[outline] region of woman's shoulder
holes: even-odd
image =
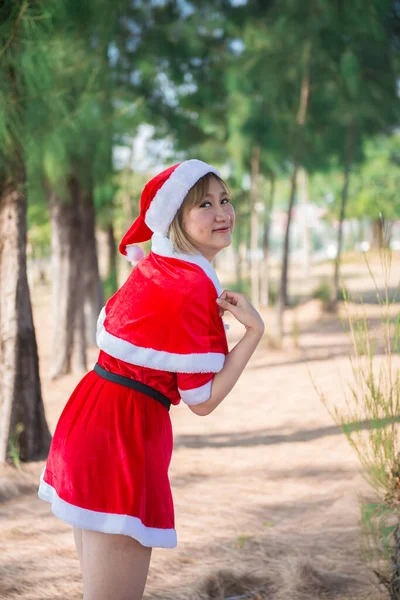
[[[127,280],[107,303],[107,310],[108,314],[113,309],[119,310],[143,311],[143,307],[152,306],[152,311],[171,314],[179,314],[183,307],[187,307],[188,303],[208,307],[210,302],[218,296],[214,283],[207,273],[199,265],[175,258],[161,256],[151,253],[144,258],[135,266]]]
[[[201,290],[204,292],[214,289],[214,284],[203,268],[198,264],[177,258],[171,257],[160,256],[151,252],[142,262],[142,272],[152,279],[158,281],[161,288],[165,291],[172,290],[183,296],[190,295]]]

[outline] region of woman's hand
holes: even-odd
[[[253,330],[258,333],[262,334],[264,332],[265,326],[263,321],[259,313],[251,303],[248,297],[244,294],[225,290],[217,300],[216,300],[219,307],[224,311],[229,311],[238,321],[244,325],[247,330]]]

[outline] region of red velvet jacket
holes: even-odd
[[[222,291],[216,275],[210,263],[201,255],[186,255],[173,253],[168,239],[154,236],[151,253],[138,263],[125,283],[107,303],[99,316],[97,335],[97,344],[103,352],[124,363],[170,373],[181,398],[188,404],[195,404],[206,401],[210,395],[213,375],[222,369],[228,349],[224,325],[218,311],[216,299]],[[160,374],[165,381],[166,373]]]

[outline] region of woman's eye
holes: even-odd
[[[206,201],[199,206],[202,207],[206,207],[206,205],[212,205],[212,203],[208,201]],[[225,204],[230,202],[230,199],[228,198],[223,198],[222,200],[221,198],[221,203],[225,203]]]
[[[202,208],[208,206],[212,206],[212,202],[209,202],[207,199],[207,202],[203,202],[203,204],[200,204],[200,208]],[[229,198],[221,198],[221,204],[230,204],[228,203],[232,200]]]

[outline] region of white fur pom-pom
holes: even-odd
[[[126,257],[129,262],[134,266],[145,256],[145,253],[141,247],[135,244],[131,244],[126,246]]]

